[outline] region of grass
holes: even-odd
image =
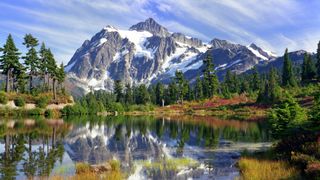
[[[59,94],[57,95],[57,99],[55,100],[53,100],[53,95],[51,92],[45,93],[40,93],[36,95],[29,94],[23,93],[18,93],[14,92],[6,93],[2,91],[0,91],[0,97],[4,97],[8,100],[6,101],[12,101],[19,97],[20,98],[24,99],[25,103],[36,103],[37,100],[43,98],[44,98],[48,99],[48,103],[50,104],[55,103],[72,103],[72,100],[69,95]],[[4,104],[1,102],[0,102],[0,103]]]
[[[171,159],[163,160],[155,162],[147,162],[143,163],[144,169],[145,167],[147,171],[165,171],[163,170],[170,171],[177,171],[182,168],[187,167],[193,167],[199,164],[198,163],[198,162],[192,159],[188,158],[173,158]]]
[[[89,164],[85,163],[77,163],[76,166],[76,174],[73,176],[64,177],[60,176],[54,176],[48,179],[53,180],[66,180],[64,179],[73,180],[102,180],[100,179],[107,180],[120,180],[124,179],[124,175],[121,173],[119,161],[112,160],[107,163],[109,163],[111,167],[111,171],[107,171],[102,173],[98,173],[94,172]]]
[[[241,173],[241,179],[248,180],[268,180],[273,179],[271,180],[284,179],[295,179],[299,176],[300,172],[295,168],[294,167],[290,167],[287,162],[283,161],[271,160],[266,160],[258,159],[250,157],[243,157],[239,160],[238,165],[239,166]]]
[[[229,99],[218,97],[212,97],[214,98],[198,101],[185,101],[184,104],[176,104],[170,105],[163,107],[157,107],[154,114],[164,114],[168,115],[177,114],[193,115],[204,116],[216,116],[220,118],[226,119],[247,120],[252,121],[259,120],[264,118],[266,114],[267,107],[265,107],[255,104],[253,99],[251,99],[245,94],[241,94],[243,95],[238,95],[233,97]]]

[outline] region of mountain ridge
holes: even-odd
[[[217,73],[221,77],[227,69],[239,74],[248,71],[254,66],[261,64],[266,64],[278,58],[274,53],[263,49],[253,43],[247,46],[239,44],[232,43],[228,41],[215,38],[206,44],[197,38],[187,36],[182,33],[176,32],[172,33],[151,18],[148,19],[131,26],[128,30],[121,30],[109,25],[105,27],[96,34],[89,40],[85,40],[81,47],[77,50],[65,68],[67,72],[69,81],[72,81],[78,88],[83,89],[83,93],[86,93],[93,89],[97,90],[101,89],[106,90],[112,90],[114,80],[121,80],[125,83],[134,85],[141,84],[152,84],[160,81],[166,83],[170,82],[176,70],[182,71],[187,79],[191,80],[195,79],[197,75],[201,75],[203,66],[202,61],[206,53],[212,54]]]

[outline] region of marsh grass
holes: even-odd
[[[284,161],[270,160],[257,159],[249,157],[244,157],[239,160],[238,165],[240,169],[241,173],[241,178],[239,179],[250,180],[265,180],[292,179],[298,179],[300,173],[299,172],[296,168],[292,167],[289,166],[287,162]]]
[[[192,159],[188,158],[171,158],[173,159],[168,159],[155,162],[146,162],[142,163],[144,168],[146,168],[147,171],[151,172],[160,171],[158,172],[167,171],[173,171],[175,172],[181,169],[181,168],[188,167],[190,168],[195,167],[198,165],[198,162]]]
[[[89,164],[85,163],[76,163],[76,174],[72,176],[55,176],[48,178],[51,180],[66,180],[64,179],[73,180],[120,180],[124,179],[124,175],[121,173],[120,164],[118,161],[112,160],[108,162],[110,165],[112,170],[101,173],[97,173],[93,171]]]

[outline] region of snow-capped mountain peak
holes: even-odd
[[[274,58],[277,57],[274,53],[270,52],[271,51],[264,50],[256,45],[257,44],[252,43],[248,46],[246,47],[255,55],[263,60],[269,60]]]
[[[151,84],[160,81],[165,83],[170,81],[174,75],[175,71],[179,70],[183,72],[186,78],[193,81],[197,75],[201,75],[203,66],[202,60],[206,57],[206,53],[212,54],[217,72],[223,74],[225,70],[230,69],[238,73],[244,72],[251,68],[262,60],[269,60],[275,57],[274,54],[264,50],[253,44],[246,46],[235,44],[225,40],[214,39],[209,43],[204,43],[199,39],[187,36],[181,33],[171,33],[153,19],[149,19],[131,26],[129,30],[123,30],[109,25],[93,36],[90,40],[86,40],[80,48],[75,53],[65,68],[68,73],[69,80],[73,82],[79,88],[87,92],[92,88],[97,90],[102,89],[108,90],[112,89],[114,80],[121,80],[125,83],[138,84]]]

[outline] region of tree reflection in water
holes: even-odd
[[[62,140],[68,130],[68,125],[61,123],[61,120],[52,120],[36,119],[32,120],[28,119],[27,120],[5,121],[1,124],[1,128],[0,136],[2,141],[3,138],[5,151],[1,153],[0,166],[0,179],[14,179],[18,176],[20,172],[23,172],[25,176],[29,178],[37,176],[42,177],[50,175],[55,163],[59,160],[62,161],[64,150]]]
[[[111,160],[102,158],[119,157],[123,157],[122,161],[127,162],[132,162],[134,157],[144,158],[148,156],[148,151],[155,151],[149,153],[155,157],[162,157],[157,155],[160,147],[160,143],[167,143],[174,142],[175,152],[175,156],[179,157],[183,157],[186,152],[190,150],[186,146],[197,147],[201,149],[209,149],[217,148],[221,139],[225,140],[249,142],[264,142],[270,140],[267,130],[262,123],[255,123],[243,121],[222,120],[211,117],[167,117],[155,118],[150,116],[146,117],[122,116],[92,117],[83,116],[79,117],[66,117],[64,120],[60,119],[44,119],[40,118],[34,119],[0,121],[0,143],[4,147],[0,155],[0,179],[14,179],[17,177],[24,177],[28,178],[37,177],[46,177],[51,175],[56,165],[62,164],[64,154],[70,155],[68,151],[64,149],[65,142],[74,131],[76,135],[84,136],[75,132],[80,129],[85,129],[87,133],[92,133],[96,127],[103,127],[101,133],[113,132],[107,141],[113,141],[110,145],[102,144],[98,147],[93,146],[92,153],[98,155],[102,155],[94,158],[95,160],[106,161]],[[75,159],[70,157],[74,162],[83,161],[91,162],[87,159],[82,159],[90,156],[80,156],[88,152],[78,152]],[[134,142],[134,149],[131,155],[126,146],[129,144],[130,138],[135,136],[138,137]],[[151,145],[138,143],[146,143],[146,138],[156,138],[156,142],[152,142],[152,147],[147,147]],[[75,143],[70,145],[77,150],[81,151],[79,144]],[[139,156],[134,154],[136,150],[143,152]],[[97,141],[90,141],[91,144]],[[124,155],[118,154],[126,152]]]

